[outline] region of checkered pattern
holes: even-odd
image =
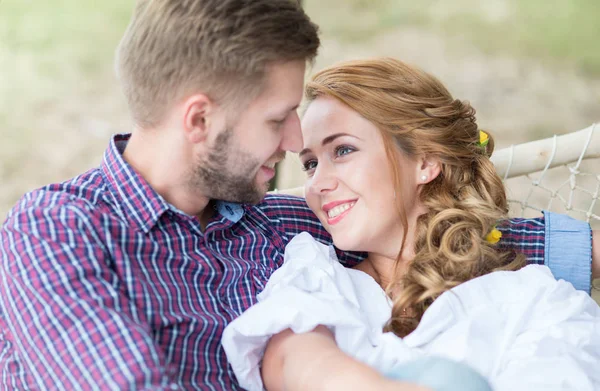
[[[501,249],[511,249],[524,254],[526,256],[529,263],[545,265],[545,224],[544,217],[525,219],[519,218],[511,219],[497,228],[502,232],[502,237],[499,243]]]
[[[331,241],[302,199],[286,196],[269,196],[258,206],[237,206],[241,213],[238,220],[219,212],[203,233],[197,220],[173,208],[120,157],[128,136],[114,136],[101,166],[67,182],[51,185],[26,195],[10,213],[0,232],[0,385],[7,390],[41,389],[45,390],[138,389],[233,390],[238,388],[220,344],[221,333],[227,324],[254,303],[270,276],[282,263],[285,244],[296,234],[305,230],[324,243]],[[504,231],[503,241],[523,250],[534,263],[544,263],[544,219],[516,220]],[[364,254],[338,255],[348,265],[354,265]]]

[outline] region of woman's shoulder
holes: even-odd
[[[504,302],[523,298],[523,294],[527,292],[539,291],[541,289],[545,289],[556,284],[557,282],[549,268],[543,265],[532,264],[515,271],[497,271],[481,276],[474,278],[459,285],[450,290],[451,294],[459,297],[475,304],[479,301],[500,302]]]
[[[443,305],[443,300],[458,303],[460,308],[467,314],[476,312],[481,309],[493,307],[502,312],[513,315],[521,310],[526,311],[544,312],[568,303],[573,311],[582,311],[596,313],[598,306],[587,293],[575,289],[571,283],[564,280],[557,280],[547,266],[539,265],[528,265],[517,271],[499,271],[475,278],[457,286],[441,295],[436,301],[439,305]]]

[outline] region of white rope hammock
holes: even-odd
[[[600,226],[600,125],[594,124],[588,128],[568,134],[516,145],[496,151],[491,158],[500,176],[504,178],[511,206],[511,216],[526,216],[544,209],[565,213],[588,222],[594,226]]]

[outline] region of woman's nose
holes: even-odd
[[[314,194],[323,194],[335,190],[337,187],[338,182],[332,167],[326,162],[320,162],[315,171],[312,177],[308,179],[309,184],[308,191]]]

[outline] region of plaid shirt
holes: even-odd
[[[254,206],[218,202],[214,204],[218,212],[203,232],[198,221],[171,206],[120,157],[129,136],[115,136],[106,152],[101,166],[67,182],[48,186],[25,195],[9,215],[0,232],[1,253],[0,312],[0,383],[4,389],[82,390],[101,389],[165,389],[228,390],[239,389],[220,345],[221,334],[227,324],[254,303],[270,276],[282,264],[285,244],[296,234],[306,231],[322,242],[329,243],[330,239],[303,200],[295,197],[268,195],[261,204]],[[544,264],[544,219],[514,220],[504,228],[503,242],[526,254],[532,262]],[[348,265],[356,264],[363,254],[340,254],[340,260]]]

